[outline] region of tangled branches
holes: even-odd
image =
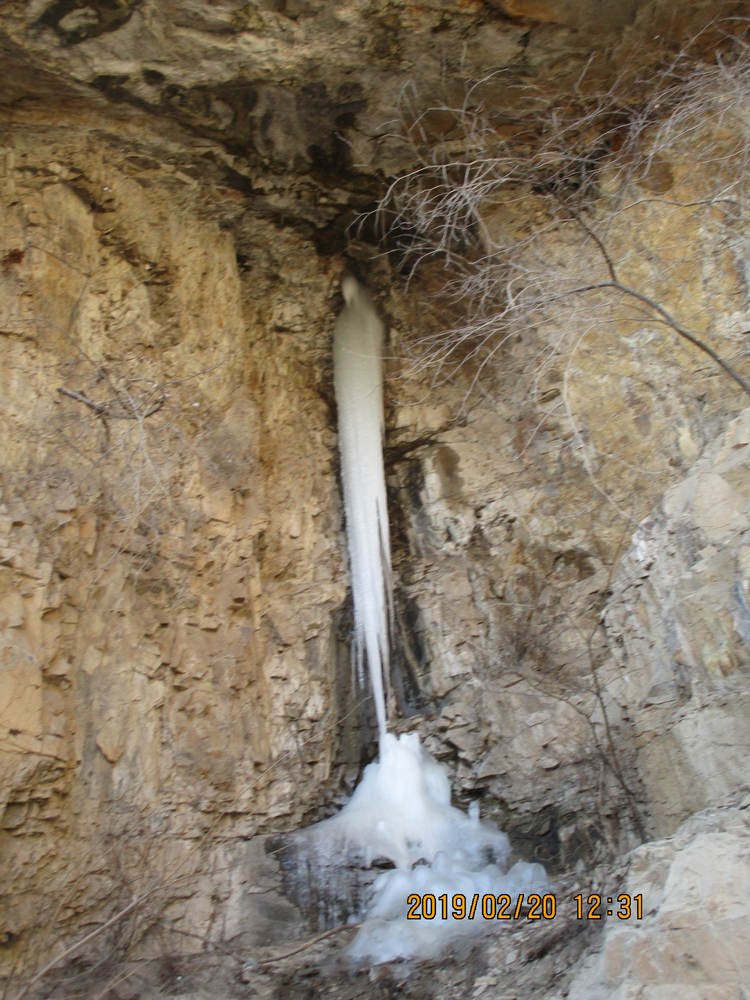
[[[605,93],[587,92],[584,77],[565,103],[551,106],[529,92],[522,112],[511,120],[482,105],[473,87],[460,108],[431,108],[415,115],[405,97],[402,119],[413,122],[405,131],[420,165],[391,183],[378,209],[382,224],[395,233],[412,275],[417,266],[438,257],[451,269],[446,288],[465,310],[466,322],[418,342],[410,374],[429,368],[440,381],[471,360],[475,386],[489,365],[508,353],[508,345],[521,330],[541,333],[535,368],[537,379],[563,351],[569,363],[582,339],[606,322],[633,330],[647,325],[666,329],[710,357],[750,396],[750,384],[712,343],[720,337],[735,341],[747,320],[718,318],[714,290],[706,287],[708,274],[728,254],[743,281],[747,242],[743,232],[750,172],[750,48],[737,41],[730,55],[706,67],[683,54],[671,64],[639,103],[629,99],[622,79]],[[437,111],[444,130],[437,140],[432,137]]]

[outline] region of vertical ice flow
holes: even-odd
[[[384,331],[369,294],[352,276],[346,276],[341,287],[345,303],[334,331],[334,382],[338,413],[338,429],[345,514],[354,606],[355,652],[359,675],[362,681],[363,654],[366,650],[381,743],[386,732],[386,693],[389,681],[389,623],[392,605],[390,548],[383,455],[384,421],[382,382],[382,352]]]

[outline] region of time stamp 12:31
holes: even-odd
[[[509,894],[494,895],[490,894],[467,896],[463,894],[456,894],[450,897],[446,894],[436,895],[427,893],[422,895],[412,894],[407,899],[407,918],[413,920],[449,919],[449,915],[456,920],[468,919],[501,920],[552,920],[558,915],[558,902],[555,894],[520,894],[514,899]],[[632,895],[623,893],[612,897],[599,894],[578,895],[573,898],[577,920],[599,920],[606,916],[615,916],[622,920],[634,919],[641,920],[643,915],[643,894]]]

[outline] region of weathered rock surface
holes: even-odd
[[[748,659],[744,560],[749,470],[742,394],[718,382],[663,331],[638,323],[615,304],[606,321],[560,307],[555,320],[519,335],[497,367],[483,371],[485,395],[468,403],[460,376],[430,392],[425,371],[420,385],[398,383],[394,438],[434,438],[393,472],[406,521],[399,565],[403,587],[419,609],[419,635],[428,652],[420,675],[424,692],[443,703],[438,727],[456,755],[458,781],[469,794],[480,794],[504,828],[522,833],[548,859],[567,865],[597,841],[611,843],[633,831],[664,836],[694,811],[748,787]],[[655,294],[679,315],[681,294],[690,295],[692,323],[728,356],[738,348],[749,318],[738,262],[718,253],[698,271],[690,257],[692,215],[651,204],[635,190],[630,207],[607,226],[613,259],[627,271],[627,283]],[[701,199],[709,175],[686,149],[674,149],[672,198],[689,205]],[[396,342],[410,347],[409,328],[418,326],[407,302],[393,317]],[[670,253],[676,286],[664,280],[664,256]],[[686,246],[683,258],[669,249]]]
[[[636,996],[645,1000],[665,1000],[672,997],[687,1000],[733,1000],[743,996],[750,980],[750,818],[747,810],[711,810],[696,814],[667,839],[642,846],[634,854],[623,892],[631,896],[643,894],[643,920],[638,920],[635,910],[629,920],[607,917],[601,954],[592,957],[570,987],[569,1000],[622,1000]]]
[[[662,504],[639,528],[617,574],[605,620],[615,659],[601,671],[607,680],[605,697],[633,722],[638,747],[638,765],[649,800],[654,830],[667,833],[694,811],[727,801],[732,795],[750,791],[750,689],[748,639],[747,573],[748,487],[750,480],[750,411],[745,409],[729,426],[726,432],[692,468],[689,477],[668,491]]]
[[[634,73],[689,42],[717,12],[710,0],[689,0],[673,15],[673,0],[526,2],[522,0],[443,0],[426,4],[374,0],[212,0],[211,4],[185,0],[11,0],[0,10],[0,41],[10,78],[6,102],[27,112],[30,97],[67,101],[70,111],[97,93],[119,109],[138,109],[147,129],[149,122],[186,145],[197,142],[202,171],[215,169],[218,158],[227,182],[238,187],[259,212],[295,224],[328,248],[344,249],[343,231],[380,191],[380,178],[417,162],[418,153],[401,136],[401,120],[409,129],[419,111],[433,107],[411,138],[419,148],[452,131],[469,88],[482,80],[482,98],[509,117],[530,84],[550,93],[565,93],[584,71],[590,82],[612,81],[623,64]],[[727,0],[725,16],[748,14],[747,0]],[[710,29],[699,37],[709,52],[719,35]]]
[[[4,149],[0,223],[6,254],[1,276],[4,502],[1,516],[0,621],[2,628],[2,764],[4,940],[13,942],[35,925],[50,893],[83,908],[117,902],[128,889],[106,859],[124,843],[123,870],[141,867],[142,880],[196,866],[227,837],[249,836],[265,824],[298,822],[330,775],[338,698],[333,611],[345,601],[338,500],[331,468],[335,442],[311,363],[329,319],[331,286],[313,251],[292,234],[281,240],[257,228],[252,270],[240,271],[233,241],[199,201],[196,182],[164,163],[146,162],[132,152],[43,131]],[[199,889],[190,920],[213,921],[214,880]]]
[[[0,555],[0,962],[7,971],[22,955],[29,968],[142,893],[151,901],[128,927],[135,959],[204,952],[230,941],[247,949],[305,935],[303,917],[285,898],[264,835],[293,828],[351,788],[370,747],[348,671],[346,585],[329,350],[346,225],[381,192],[382,176],[413,162],[421,147],[408,117],[428,105],[463,101],[466,81],[499,71],[482,94],[509,117],[523,82],[557,93],[589,60],[593,79],[606,79],[644,37],[683,41],[708,8],[655,3],[442,2],[429,5],[282,0],[273,3],[41,2],[4,4],[0,18],[7,84],[0,101],[0,372],[2,479]],[[452,771],[458,801],[473,799],[513,837],[518,850],[558,871],[581,870],[632,847],[641,836],[672,837],[639,849],[628,885],[652,896],[642,925],[607,926],[602,962],[579,977],[579,995],[734,997],[746,971],[746,809],[690,815],[750,793],[750,415],[739,392],[652,323],[615,314],[583,331],[570,311],[514,340],[471,397],[472,368],[436,385],[429,370],[404,380],[402,363],[418,339],[446,325],[445,274],[425,266],[405,291],[386,257],[365,265],[390,334],[388,469],[397,588],[396,708]],[[740,366],[750,314],[742,246],[695,261],[690,251],[704,236],[692,215],[638,196],[609,232],[629,280],[651,291]],[[689,205],[704,193],[706,172],[693,148],[659,164],[653,190]],[[471,975],[446,967],[439,996],[503,996],[496,969],[517,946],[479,957]],[[529,965],[528,996],[549,995],[583,945],[572,946]],[[537,209],[533,196],[489,213],[488,224],[529,226]],[[453,128],[453,117],[442,106],[423,122],[427,144]],[[712,922],[698,926],[704,901]]]

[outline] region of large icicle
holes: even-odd
[[[369,294],[352,276],[346,276],[340,286],[346,304],[337,321],[334,336],[334,381],[338,412],[338,429],[347,535],[353,594],[355,629],[355,653],[361,678],[364,650],[367,656],[374,700],[382,745],[386,730],[386,694],[389,678],[388,614],[392,605],[390,548],[383,455],[384,418],[382,386],[382,352],[384,331]]]

